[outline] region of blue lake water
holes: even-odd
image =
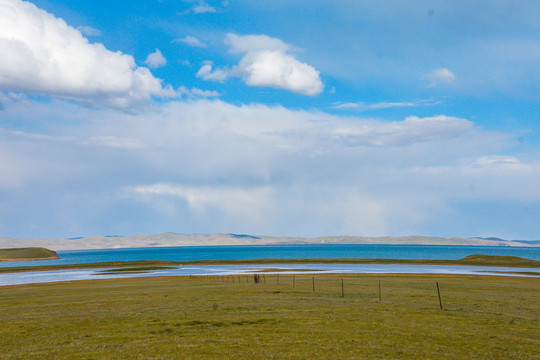
[[[271,245],[249,246],[205,246],[183,247],[135,248],[88,250],[64,251],[57,251],[61,259],[56,260],[17,262],[0,262],[0,267],[28,266],[88,263],[115,261],[153,260],[172,260],[177,261],[206,260],[262,259],[267,258],[280,259],[307,258],[320,259],[341,258],[372,258],[395,259],[447,259],[451,260],[460,259],[466,256],[475,254],[517,256],[534,260],[540,260],[540,247],[497,247],[473,246],[388,245]]]
[[[275,259],[312,258],[375,258],[398,259],[458,259],[475,254],[517,256],[540,261],[540,248],[530,247],[500,247],[454,246],[400,245],[263,245],[261,246],[219,246],[143,248],[93,250],[59,251],[60,260],[0,263],[0,267],[29,266],[63,264],[92,263],[111,261],[154,260],[222,260],[271,258]],[[462,266],[426,265],[347,264],[302,264],[296,265],[279,264],[275,265],[223,265],[181,266],[171,269],[129,274],[124,273],[106,274],[94,269],[79,269],[0,274],[0,285],[8,285],[77,280],[130,277],[203,275],[245,275],[257,270],[280,268],[280,274],[292,274],[300,271],[305,274],[305,269],[315,274],[326,273],[416,273],[449,274],[501,275],[498,271],[507,272],[526,271],[540,274],[540,269]]]

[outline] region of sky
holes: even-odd
[[[324,236],[328,235],[391,236],[417,235],[540,239],[540,2],[534,0],[414,1],[236,0],[221,1],[177,0],[77,0],[0,0],[0,237],[65,237],[170,232],[185,233],[238,233],[281,236]]]

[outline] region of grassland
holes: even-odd
[[[263,283],[254,284],[251,276],[107,279],[75,282],[0,287],[0,359],[325,359],[540,359],[540,279],[478,276],[342,275],[315,275],[315,293],[312,275],[296,275],[293,282],[291,275],[263,275]],[[440,286],[444,310],[440,310],[435,282]],[[382,302],[378,295],[379,280],[381,284]],[[344,297],[341,297],[341,278],[344,284]]]
[[[57,259],[59,258],[56,252],[45,248],[37,247],[29,247],[27,248],[14,248],[0,249],[0,261],[15,261],[36,260]]]

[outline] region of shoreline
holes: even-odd
[[[339,273],[307,273],[281,274],[283,281],[292,278],[293,274],[297,279],[305,278],[310,280],[313,276],[317,279],[324,278],[411,278],[432,278],[443,279],[478,278],[505,279],[540,279],[540,272],[539,276],[529,275],[522,276],[517,272],[518,276],[508,273],[500,273],[500,275],[486,274],[455,274],[433,273],[402,273],[398,272],[378,273],[351,273],[347,272]],[[82,279],[68,280],[55,280],[43,282],[0,285],[0,290],[9,287],[24,287],[36,285],[53,285],[82,283],[107,282],[112,282],[135,281],[143,279],[167,280],[182,279],[199,279],[204,280],[204,278],[224,279],[242,276],[247,276],[251,278],[254,273],[240,275],[236,274],[220,275],[185,275],[163,276],[165,275],[146,277],[129,276],[123,277],[110,277]],[[261,272],[257,274],[271,277],[276,276],[276,273],[263,273]]]
[[[286,282],[296,279],[321,279],[367,277],[379,278],[383,277],[406,278],[436,278],[440,279],[447,278],[523,278],[540,280],[540,272],[489,271],[485,270],[458,272],[448,272],[448,268],[441,272],[421,271],[417,272],[403,271],[349,271],[342,269],[336,271],[331,269],[273,269],[267,273],[265,268],[247,270],[236,268],[226,269],[216,272],[208,272],[196,273],[190,272],[182,272],[181,266],[178,273],[154,273],[154,270],[147,271],[121,272],[114,272],[108,273],[94,269],[85,269],[83,274],[79,273],[74,277],[64,277],[66,274],[50,274],[48,279],[37,278],[41,281],[28,281],[23,278],[19,280],[2,283],[2,277],[9,274],[0,274],[0,288],[9,287],[70,283],[101,281],[123,281],[131,279],[142,279],[146,278],[159,279],[197,279],[208,280],[219,284],[234,282],[234,278],[240,283],[245,281],[245,283],[253,282],[253,275],[267,276]],[[19,273],[11,274],[16,277]],[[64,270],[65,273],[69,273],[69,270]],[[165,269],[174,271],[176,269]],[[275,282],[279,285],[279,280]]]

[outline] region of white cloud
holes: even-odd
[[[512,156],[500,156],[493,155],[489,156],[484,156],[479,158],[471,164],[475,167],[479,167],[484,168],[488,167],[490,168],[497,167],[512,168],[521,167],[522,165],[516,157]]]
[[[156,48],[154,52],[149,54],[146,59],[145,62],[148,66],[155,69],[156,68],[162,67],[166,65],[167,61],[165,57],[162,54],[160,50]]]
[[[471,131],[474,127],[473,123],[468,120],[440,115],[435,117],[419,118],[414,116],[408,117],[403,121],[399,121],[388,123],[381,123],[379,122],[362,124],[363,126],[336,127],[336,129],[332,130],[331,135],[338,138],[352,146],[379,146],[383,147],[394,146],[405,146],[425,142],[433,142],[451,139],[465,134]]]
[[[434,223],[456,225],[461,218],[454,216],[456,202],[503,200],[522,202],[539,201],[540,190],[536,182],[540,175],[540,164],[502,154],[508,143],[508,135],[489,132],[464,119],[440,115],[426,118],[412,117],[393,122],[349,116],[339,116],[317,111],[293,111],[279,106],[235,105],[218,100],[168,101],[153,111],[129,114],[102,108],[85,108],[66,101],[39,102],[29,99],[6,103],[2,116],[29,122],[48,121],[47,132],[29,134],[0,131],[0,190],[5,193],[0,202],[0,226],[14,232],[30,226],[34,220],[42,231],[53,232],[62,224],[86,224],[79,232],[134,232],[166,230],[204,232],[241,230],[248,233],[313,235],[346,233],[380,235],[428,232]],[[23,214],[15,222],[13,214]],[[65,126],[69,123],[77,122],[78,126]]]
[[[270,37],[266,35],[249,35],[241,36],[230,33],[226,35],[225,42],[229,46],[232,53],[244,53],[269,50],[274,50],[284,52],[295,49],[290,45],[285,43],[279,39]]]
[[[203,2],[202,2],[197,5],[195,5],[192,9],[193,12],[197,14],[202,13],[212,13],[216,12],[215,8]]]
[[[243,57],[238,66],[238,70],[242,76],[247,85],[279,88],[288,90],[305,95],[315,95],[321,93],[324,87],[319,77],[319,72],[309,65],[300,62],[292,56],[276,50],[250,52]]]
[[[0,92],[0,111],[4,109],[5,106],[11,103],[18,102],[16,101],[26,100],[26,96],[24,94],[17,92]]]
[[[271,201],[272,189],[267,186],[250,187],[210,186],[186,186],[175,184],[158,183],[154,184],[127,187],[124,191],[131,194],[137,199],[141,199],[141,196],[149,195],[154,196],[171,196],[179,198],[186,202],[189,208],[199,213],[204,213],[215,210],[234,217],[239,218],[243,221],[255,224],[259,224],[267,220],[264,215]]]
[[[534,162],[526,163],[513,156],[489,155],[484,155],[476,158],[459,161],[457,165],[414,168],[408,170],[422,180],[421,184],[426,192],[435,193],[439,192],[452,199],[470,202],[476,200],[489,201],[502,200],[519,201],[527,203],[540,201],[540,188],[535,185],[540,174],[540,162]]]
[[[195,47],[206,48],[207,46],[208,45],[197,38],[193,36],[186,36],[186,37],[173,40],[173,42],[178,43],[183,43],[187,45]]]
[[[124,138],[115,136],[91,136],[87,141],[83,141],[82,144],[94,146],[110,147],[113,148],[131,150],[144,148],[144,145],[141,141],[128,138]]]
[[[220,93],[216,91],[208,90],[204,90],[196,88],[193,88],[189,89],[183,86],[182,86],[177,89],[177,93],[181,96],[186,96],[190,98],[198,98],[219,97]]]
[[[205,61],[203,65],[199,70],[196,75],[196,76],[206,80],[222,82],[230,76],[231,72],[228,68],[217,69],[213,69],[213,63],[209,61]]]
[[[391,108],[413,107],[424,106],[428,106],[436,104],[433,100],[418,100],[420,101],[409,102],[405,101],[399,102],[386,102],[372,103],[358,102],[354,103],[350,102],[344,103],[337,103],[330,108],[337,109],[350,109],[360,111],[367,111],[384,109]]]
[[[194,3],[196,3],[187,11],[197,14],[211,13],[215,13],[216,9],[205,2],[206,1],[200,0],[184,0],[185,2]]]
[[[313,67],[299,61],[294,57],[286,52],[295,48],[278,39],[263,35],[252,35],[240,36],[233,34],[227,34],[225,41],[230,47],[230,52],[244,54],[238,65],[230,69],[224,68],[212,69],[212,63],[205,63],[196,75],[206,80],[223,81],[230,76],[237,76],[242,78],[247,85],[253,86],[270,87],[289,90],[300,94],[313,96],[322,92],[324,87],[317,70]]]
[[[62,20],[38,8],[31,3],[18,0],[3,0],[0,4],[0,54],[11,54],[0,58],[0,90],[38,93],[81,100],[88,102],[123,108],[148,100],[152,96],[167,96],[168,90],[162,88],[161,81],[153,76],[146,67],[137,67],[132,56],[110,51],[100,44],[90,44],[79,31],[68,25]]]
[[[456,82],[456,77],[452,72],[445,68],[439,68],[434,70],[430,73],[424,75],[423,78],[428,81],[428,87],[434,87],[442,83],[450,84]]]
[[[100,36],[102,35],[101,31],[90,26],[80,26],[76,28],[83,34],[87,36],[91,36],[95,37]]]

